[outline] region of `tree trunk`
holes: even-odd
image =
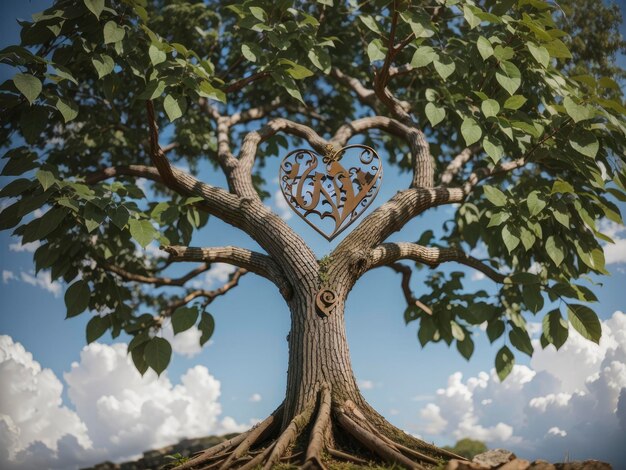
[[[339,293],[324,287],[319,291],[313,288],[317,283],[306,277],[307,281],[296,283],[288,303],[291,313],[291,330],[288,337],[289,353],[287,387],[285,399],[275,412],[249,431],[205,451],[179,467],[181,469],[232,469],[251,470],[261,467],[265,470],[270,470],[282,462],[299,464],[305,470],[333,468],[335,461],[346,461],[363,465],[381,461],[411,470],[422,470],[439,465],[450,457],[462,458],[408,435],[389,423],[366,403],[358,389],[351,365],[345,330],[344,308],[349,282],[327,283],[336,287]]]
[[[316,307],[316,292],[308,292],[301,294],[296,294],[289,302],[291,314],[291,330],[288,337],[289,347],[289,357],[284,419],[282,423],[286,426],[290,419],[302,412],[306,406],[318,393],[323,383],[330,386],[333,402],[342,402],[348,399],[359,405],[363,405],[363,399],[358,389],[351,365],[349,350],[346,337],[344,312],[345,296],[338,295],[332,314],[325,316]]]

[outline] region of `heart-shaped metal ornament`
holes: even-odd
[[[311,150],[301,149],[293,151],[283,158],[280,169],[280,184],[282,192],[289,206],[306,222],[329,241],[341,233],[363,213],[376,197],[382,180],[382,161],[376,151],[369,146],[354,144],[335,151],[330,145],[326,154],[323,158]]]

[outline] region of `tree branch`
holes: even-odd
[[[528,162],[525,158],[519,158],[519,159],[499,164],[492,168],[481,168],[475,171],[468,177],[463,186],[463,192],[468,195],[478,183],[483,180],[496,175],[507,173],[521,167],[525,166]]]
[[[227,86],[224,90],[225,93],[229,93],[240,90],[249,84],[255,81],[266,78],[270,75],[269,72],[258,72],[234,82]]]
[[[119,166],[109,167],[90,173],[85,176],[84,180],[87,185],[93,185],[111,178],[119,176],[130,176],[148,179],[162,184],[163,181],[157,169],[153,167],[144,165],[125,165]]]
[[[356,120],[339,128],[332,139],[332,143],[342,147],[353,135],[364,132],[373,128],[379,129],[402,138],[408,143],[413,159],[413,179],[410,187],[432,187],[434,178],[432,166],[432,162],[433,158],[430,152],[428,143],[422,131],[413,126],[410,126],[391,118],[380,116],[374,116]]]
[[[317,134],[312,128],[286,119],[278,118],[270,121],[260,130],[251,132],[246,135],[241,146],[237,168],[232,172],[233,186],[237,194],[243,197],[259,200],[259,198],[253,185],[251,174],[259,144],[268,139],[277,133],[282,132],[305,139],[315,150],[322,154],[325,153],[328,142]]]
[[[437,267],[441,263],[453,261],[473,268],[481,272],[494,281],[499,283],[503,282],[506,276],[496,271],[479,260],[466,254],[462,250],[454,248],[447,248],[427,247],[413,243],[384,243],[372,250],[369,256],[369,269],[393,263],[401,259],[410,259],[427,265],[432,268]]]
[[[240,278],[248,272],[248,271],[242,268],[239,268],[233,273],[228,281],[220,287],[214,290],[209,290],[199,289],[189,292],[186,296],[181,299],[171,303],[164,312],[163,316],[171,316],[175,310],[187,304],[198,297],[203,297],[207,299],[204,305],[207,305],[214,301],[216,298],[225,294],[238,285]]]
[[[209,270],[211,265],[205,263],[189,272],[183,276],[178,278],[147,276],[140,274],[130,272],[118,266],[107,263],[99,263],[100,266],[106,270],[114,273],[126,280],[144,283],[153,284],[157,286],[183,286],[186,282],[200,274]]]
[[[466,163],[479,151],[480,147],[478,146],[471,146],[473,147],[466,148],[453,158],[442,173],[440,177],[440,183],[444,186],[448,186],[454,178],[463,168]]]
[[[147,100],[146,103],[148,114],[150,133],[150,154],[153,164],[157,169],[164,183],[165,184],[172,189],[177,190],[178,186],[178,182],[173,173],[171,165],[165,154],[159,144],[159,135],[155,112],[153,104],[151,100]]]
[[[370,107],[376,111],[378,104],[378,100],[374,91],[365,87],[358,79],[349,76],[336,67],[331,67],[330,75],[340,83],[349,88],[354,92],[361,103]]]
[[[165,246],[161,248],[170,254],[170,258],[174,261],[198,262],[203,261],[208,263],[215,262],[224,262],[245,269],[268,279],[276,284],[284,297],[289,298],[291,294],[291,287],[285,278],[281,269],[277,263],[269,256],[243,248],[230,246],[209,248],[188,247],[178,246]]]
[[[408,306],[412,306],[415,305],[429,315],[432,315],[432,309],[415,298],[410,288],[410,283],[411,277],[413,272],[411,268],[400,263],[394,263],[386,266],[392,269],[396,272],[402,274],[401,286],[404,296]]]

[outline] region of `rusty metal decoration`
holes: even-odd
[[[369,206],[377,195],[382,179],[382,160],[374,149],[366,145],[352,144],[337,150],[328,144],[326,155],[322,158],[312,150],[300,149],[291,152],[283,159],[280,169],[280,184],[282,193],[290,207],[306,222],[329,241],[341,233],[359,217]],[[324,165],[319,165],[320,160]]]
[[[323,316],[327,317],[331,315],[335,310],[337,306],[338,299],[338,295],[334,291],[330,289],[321,289],[316,296],[316,305],[318,313]]]

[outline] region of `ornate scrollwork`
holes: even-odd
[[[382,179],[382,162],[376,151],[368,146],[355,144],[336,150],[331,146],[327,147],[325,156],[321,157],[311,150],[301,149],[291,152],[283,159],[280,170],[280,183],[282,192],[290,207],[304,220],[319,233],[330,241],[356,220],[369,206],[377,195]],[[353,165],[346,168],[341,162],[351,161]],[[316,171],[321,159],[324,171]],[[316,225],[316,221],[323,226]]]
[[[338,300],[338,296],[333,290],[329,289],[321,289],[316,296],[316,307],[319,314],[327,317],[331,315],[335,310],[337,306]]]

